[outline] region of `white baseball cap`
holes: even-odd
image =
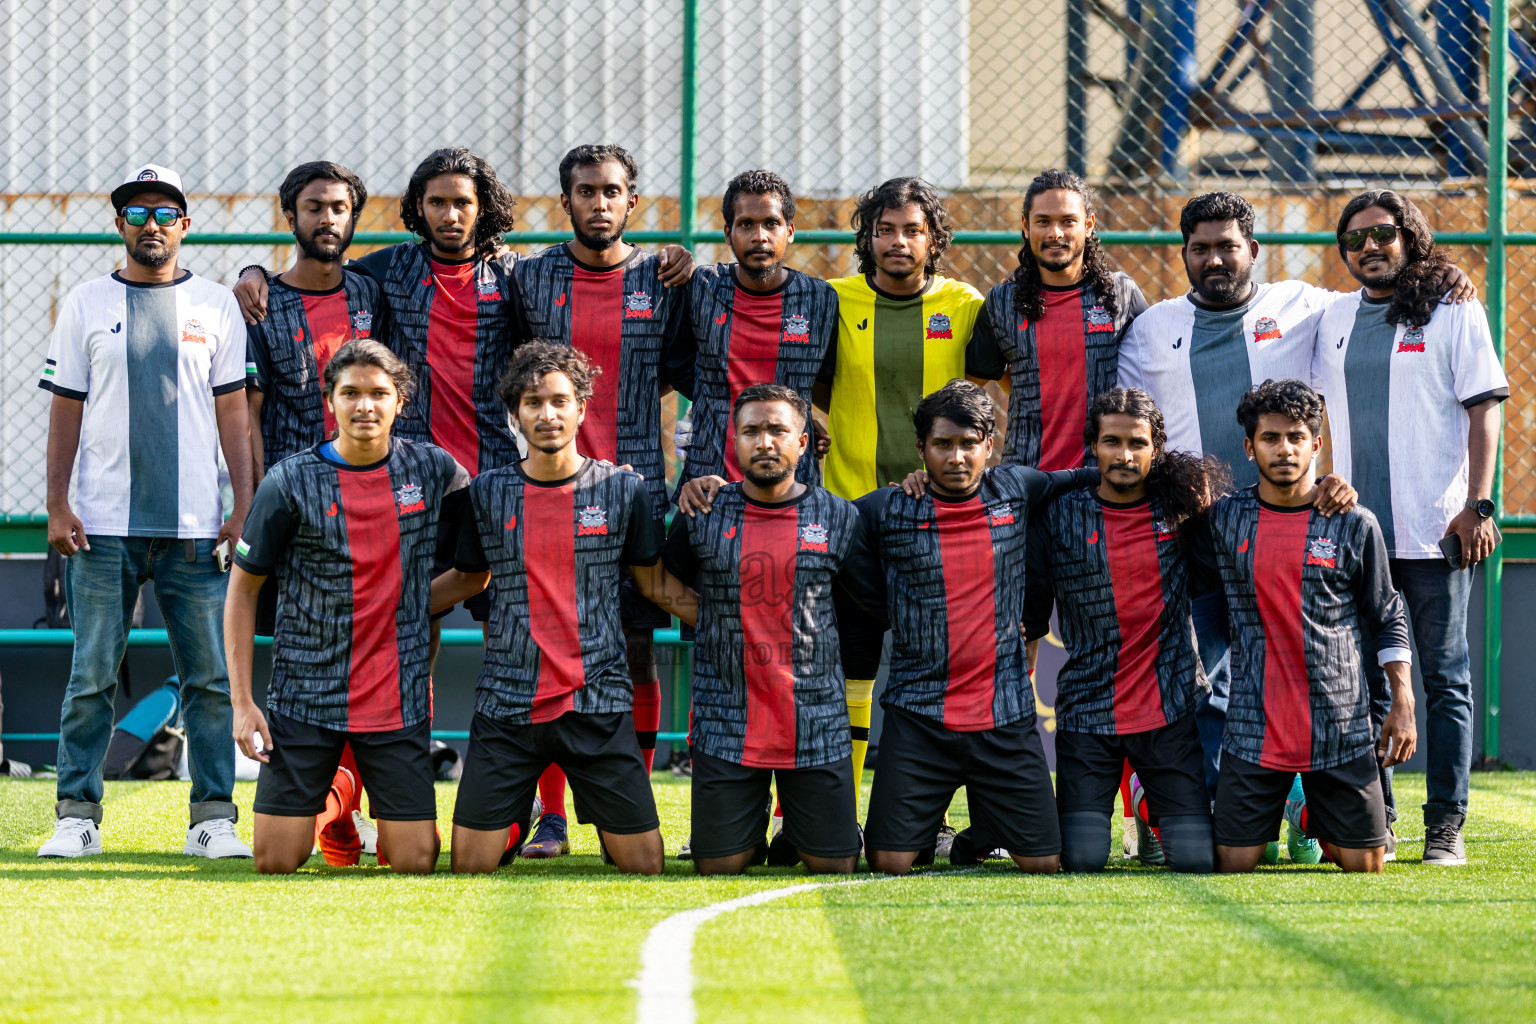
[[[134,195],[149,191],[158,191],[175,196],[181,203],[185,212],[187,203],[180,176],[174,171],[166,167],[150,163],[143,165],[131,172],[125,181],[113,190],[110,196],[114,211],[120,211]]]

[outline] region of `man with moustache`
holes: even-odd
[[[244,366],[247,332],[229,291],[178,266],[179,246],[191,224],[179,174],[158,164],[136,168],[110,195],[127,255],[123,269],[75,288],[60,307],[39,386],[51,394],[47,464],[48,542],[67,559],[69,613],[76,637],[61,717],[55,833],[38,850],[42,858],[100,854],[104,761],[113,726],[113,703],[135,600],[143,583],[152,578],[177,661],[192,780],[185,854],[215,858],[251,856],[251,850],[236,837],[230,691],[221,630],[225,580],[214,549],[237,538],[253,497]],[[229,470],[235,505],[226,521],[217,478],[220,449]],[[70,499],[71,478],[79,468],[74,503]]]

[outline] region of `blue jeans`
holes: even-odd
[[[1426,733],[1423,744],[1427,759],[1427,802],[1422,806],[1426,823],[1436,823],[1467,812],[1473,741],[1473,700],[1467,618],[1474,571],[1453,571],[1442,559],[1392,559],[1389,563],[1392,580],[1405,603],[1426,698]],[[1373,643],[1363,658],[1370,688],[1372,721],[1378,732],[1392,702],[1384,671],[1376,662]],[[1390,769],[1383,769],[1385,792],[1390,795]],[[1389,819],[1397,817],[1389,796]]]
[[[1214,800],[1226,716],[1230,693],[1230,665],[1226,598],[1223,590],[1219,588],[1212,592],[1191,597],[1191,613],[1199,655],[1211,689],[1209,698],[1196,712],[1196,723],[1202,748],[1203,764],[1207,786]]]
[[[79,551],[67,560],[67,605],[75,636],[71,671],[61,713],[56,812],[59,817],[85,817],[102,821],[102,767],[114,725],[114,701],[137,596],[144,582],[154,579],[156,599],[166,624],[180,684],[192,785],[190,797],[192,825],[213,818],[235,818],[232,713],[222,634],[222,611],[227,580],[213,560],[214,541],[91,536],[91,549]]]

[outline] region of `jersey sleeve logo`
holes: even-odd
[[[1397,348],[1397,352],[1422,352],[1426,351],[1424,330],[1416,326],[1406,330]]]
[[[1257,344],[1265,341],[1281,339],[1282,334],[1276,321],[1272,318],[1264,317],[1257,320],[1254,325],[1254,342]]]
[[[941,313],[934,313],[928,317],[925,334],[925,340],[948,339],[953,338],[951,320],[949,316]]]
[[[477,301],[483,302],[500,301],[502,297],[500,293],[498,283],[493,279],[476,281]]]
[[[400,516],[402,516],[416,512],[425,511],[426,507],[422,488],[415,484],[405,484],[396,491],[395,495]]]
[[[809,330],[810,324],[807,318],[796,314],[785,316],[783,323],[783,329],[782,342],[809,343]]]
[[[1113,332],[1115,328],[1113,320],[1102,305],[1094,305],[1087,314],[1086,333]]]
[[[606,510],[597,505],[588,505],[579,511],[578,536],[608,535],[608,514]]]
[[[1323,538],[1314,538],[1309,541],[1305,565],[1315,565],[1335,569],[1337,548],[1334,540]]]
[[[370,337],[373,315],[370,311],[363,310],[353,314],[351,318],[355,336],[359,339],[366,339]]]
[[[1010,503],[1002,503],[988,509],[989,525],[993,527],[1014,524],[1015,520],[1012,508]]]
[[[194,319],[189,319],[183,323],[181,331],[181,341],[186,343],[207,344],[207,339],[205,330],[202,324]]]
[[[653,315],[651,295],[642,291],[636,291],[626,295],[624,319],[652,319]]]
[[[828,552],[829,532],[825,527],[819,524],[809,524],[801,528],[799,550],[805,551]]]

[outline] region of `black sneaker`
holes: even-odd
[[[956,832],[951,841],[948,859],[952,866],[963,867],[976,866],[983,858],[979,855],[970,828]]]
[[[1422,862],[1426,865],[1445,866],[1462,866],[1466,864],[1466,851],[1461,831],[1466,817],[1461,814],[1451,814],[1433,823],[1426,822],[1425,839],[1425,848]]]
[[[767,849],[766,862],[768,867],[789,867],[800,863],[800,854],[785,832],[782,828],[773,835]]]

